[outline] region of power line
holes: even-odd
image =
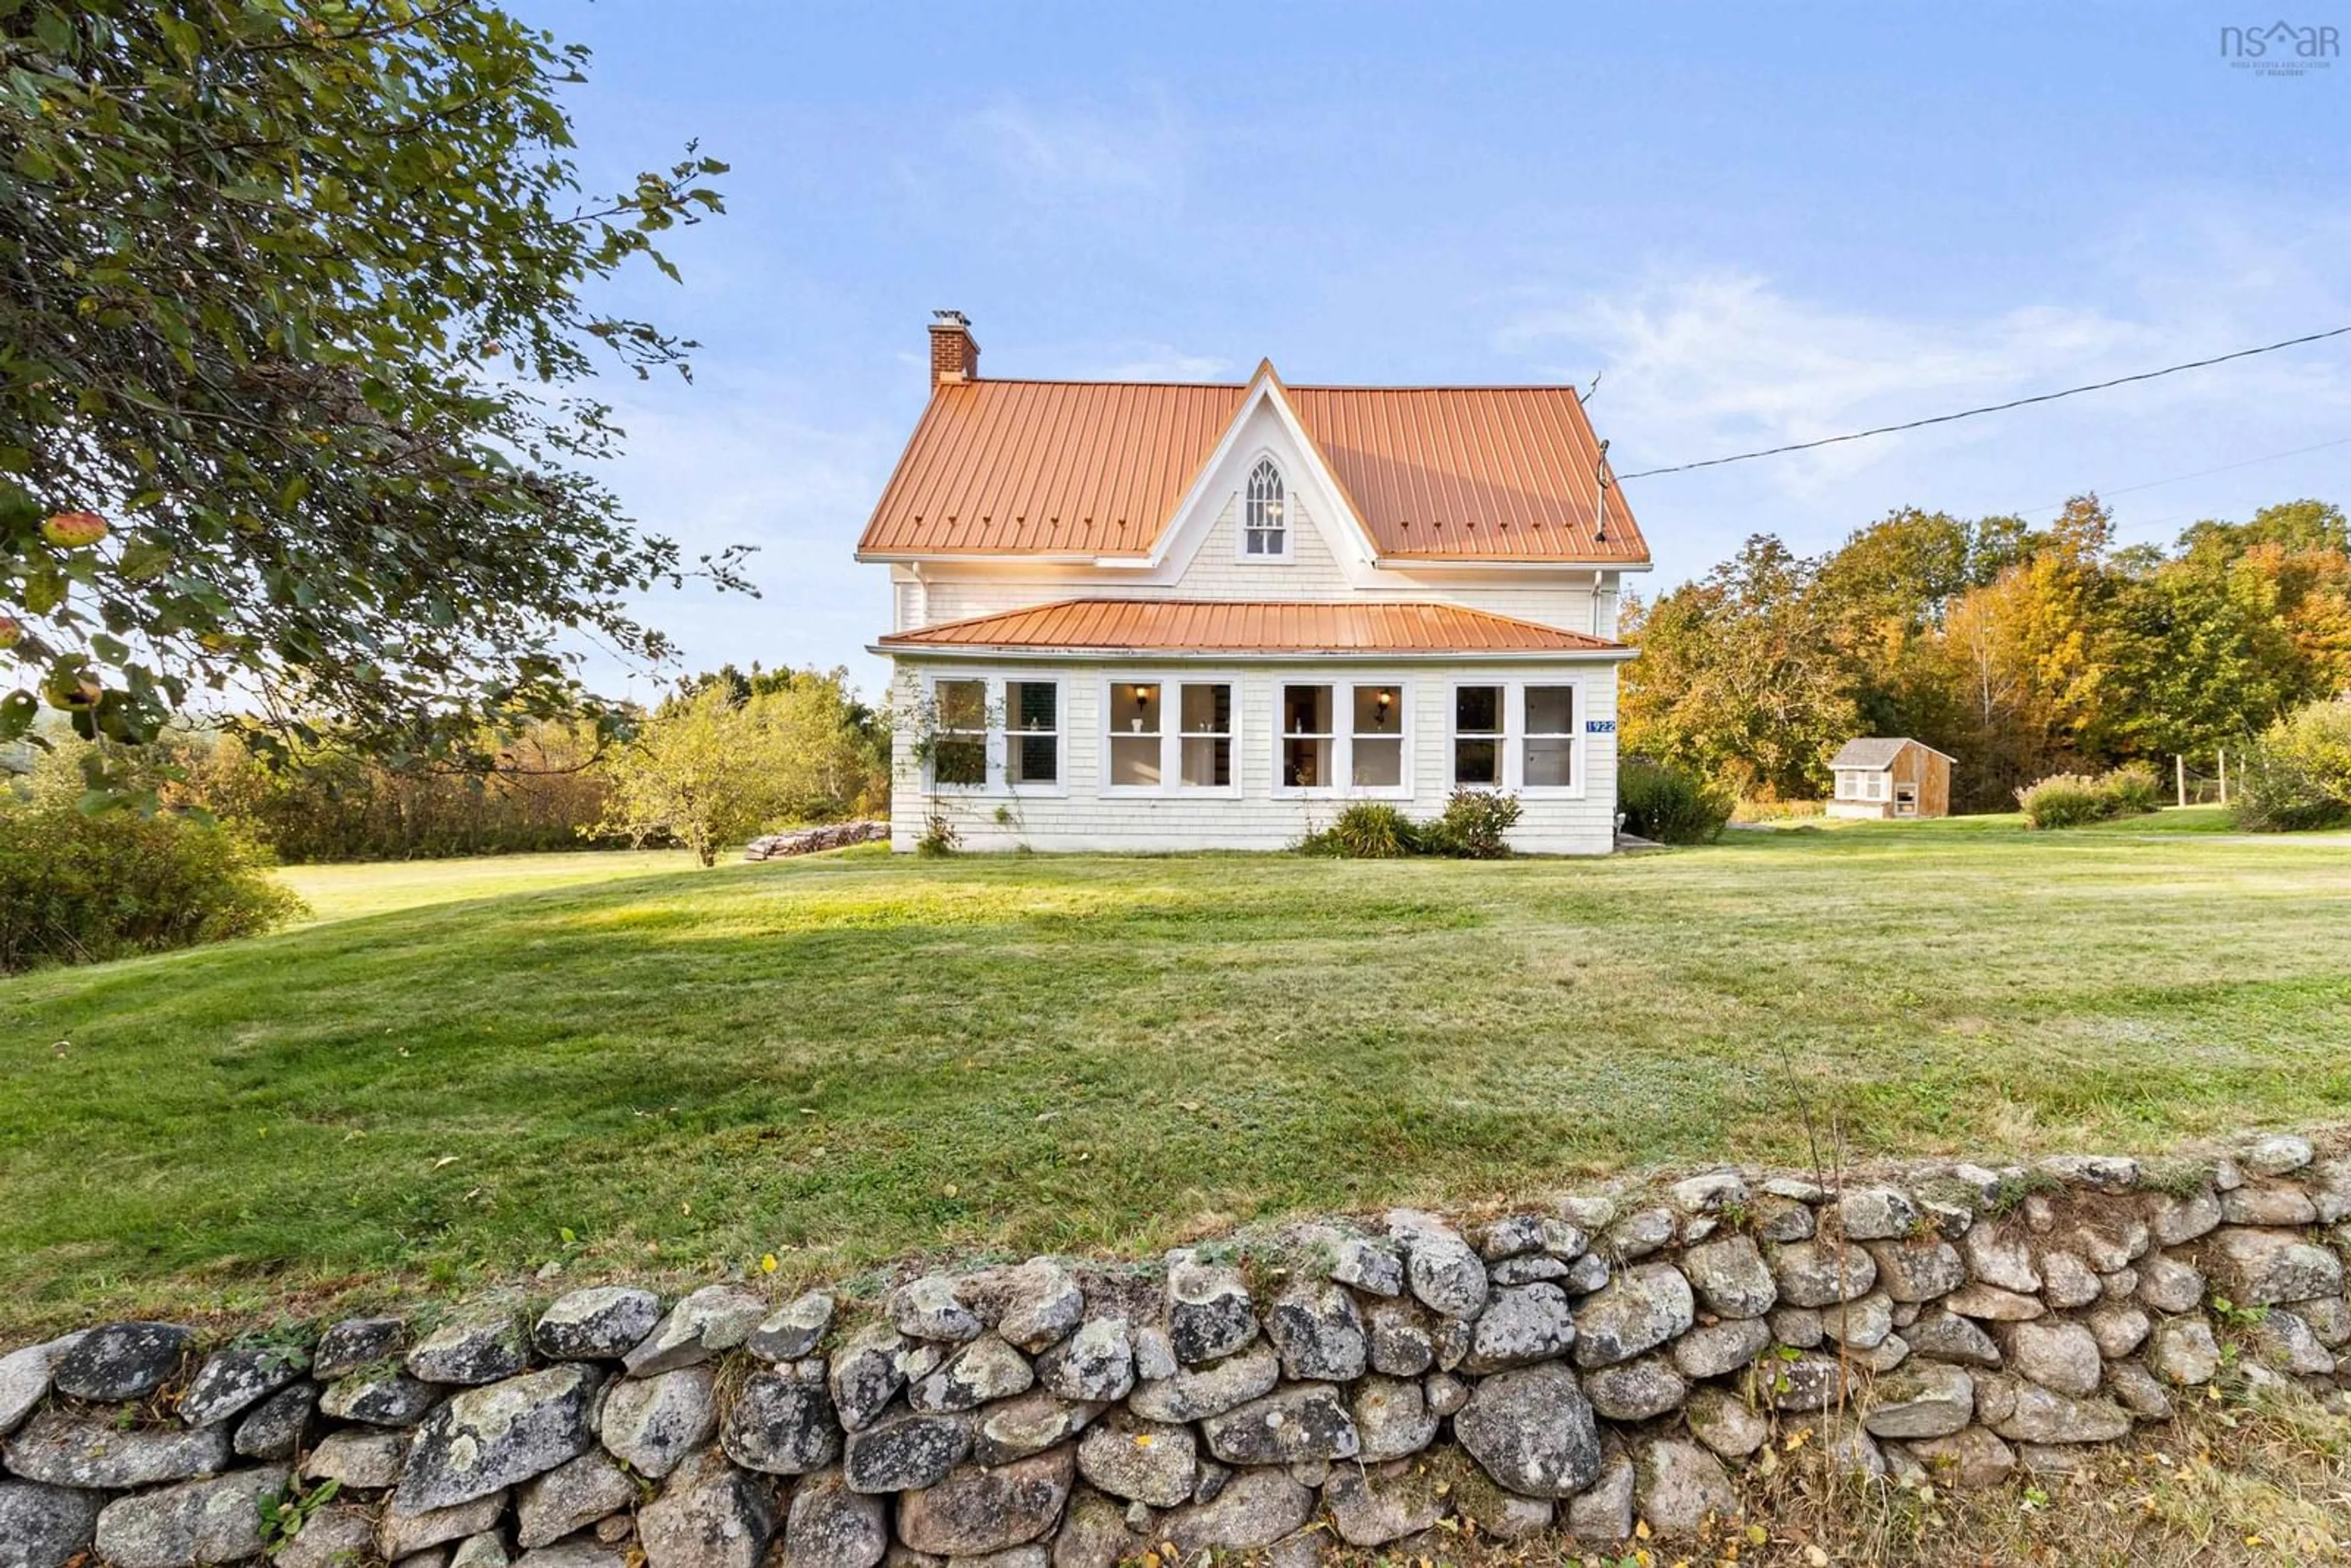
[[[2351,324],[2273,343],[2058,391],[1913,421],[1744,453],[1649,469],[1616,476],[1619,482],[1709,467],[1801,451],[1935,425],[2049,402],[2215,365],[2351,334]]]
[[[2091,486],[2088,490],[2102,499],[2225,473],[2284,458],[2351,444],[2351,435],[2320,444],[2258,456],[2226,465],[2113,489]],[[2059,510],[2069,502],[2061,502],[2014,511],[2011,516],[2027,517],[2039,512]]]

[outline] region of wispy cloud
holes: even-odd
[[[1552,360],[1571,345],[1588,357],[1578,367],[1552,366],[1553,373],[1604,373],[1594,410],[1616,434],[1619,466],[1633,468],[1804,441],[2057,385],[2155,351],[2151,331],[2098,311],[2032,307],[1978,320],[1943,322],[1844,309],[1790,295],[1752,273],[1707,272],[1528,313],[1507,324],[1497,336],[1503,350]],[[1779,462],[1770,471],[1780,483],[1804,489],[1883,460],[1885,448],[1829,448]]]
[[[1715,270],[1650,280],[1625,291],[1526,310],[1496,333],[1500,350],[1537,361],[1560,380],[1604,372],[1593,415],[1614,436],[1617,465],[1627,471],[1802,442],[2127,375],[2282,336],[2277,310],[2207,308],[2193,319],[2138,318],[2112,309],[2042,304],[1970,318],[1859,310],[1806,298],[1753,273]],[[2332,356],[2246,361],[2018,414],[1944,425],[1772,459],[1748,476],[1792,496],[1814,495],[1877,466],[1901,466],[1921,454],[2015,440],[2021,428],[2045,443],[2051,430],[2095,421],[2142,423],[2242,410],[2251,400],[2289,398],[2299,413],[2351,411],[2351,385]]]
[[[1975,311],[1882,289],[1827,295],[1751,270],[1710,267],[1654,271],[1616,288],[1540,290],[1494,329],[1495,349],[1543,378],[1583,384],[1602,374],[1592,413],[1621,474],[1797,443],[2109,380],[2351,321],[2351,298],[2324,259],[2338,254],[2347,227],[2339,214],[2277,219],[2201,203],[2170,225],[2150,211],[2144,230],[2088,251],[2067,298]],[[2012,411],[1804,452],[1626,484],[1667,582],[1701,570],[1750,531],[1774,530],[1802,550],[1822,549],[1897,505],[1921,504],[1972,514],[2048,508],[2084,489],[2124,492],[2115,510],[2125,538],[2159,540],[2195,517],[2243,515],[2266,500],[2339,487],[2346,449],[2326,445],[2351,429],[2351,359],[2320,344]],[[2255,465],[2240,459],[2304,449],[2294,461]]]
[[[961,139],[968,148],[1019,184],[1039,194],[1058,197],[1113,197],[1169,193],[1182,182],[1187,142],[1185,128],[1164,93],[1152,92],[1120,109],[1057,105],[1050,108],[1003,97],[960,121]]]
[[[1133,357],[1119,360],[1094,370],[1074,372],[1082,376],[1105,380],[1154,382],[1199,382],[1232,379],[1236,361],[1219,356],[1187,352],[1165,343],[1145,343],[1115,351],[1131,352]]]

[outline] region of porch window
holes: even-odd
[[[1453,780],[1457,785],[1499,787],[1503,782],[1502,764],[1505,736],[1504,689],[1502,685],[1462,685],[1455,689],[1454,717]]]
[[[1885,798],[1885,775],[1880,772],[1869,772],[1865,775],[1866,785],[1866,799],[1875,801],[1882,801]]]
[[[1270,458],[1262,458],[1253,466],[1247,482],[1244,503],[1243,555],[1254,558],[1279,558],[1287,555],[1286,495],[1282,476]]]
[[[1206,684],[1186,683],[1180,688],[1179,727],[1180,743],[1178,782],[1185,789],[1228,789],[1232,783],[1232,686],[1223,683]]]
[[[987,687],[986,680],[940,680],[934,688],[938,728],[932,757],[932,778],[935,788],[982,788],[987,783]]]
[[[1404,776],[1404,707],[1401,689],[1394,685],[1359,685],[1352,687],[1351,781],[1358,789],[1394,789],[1401,787]]]
[[[1114,788],[1156,789],[1162,781],[1163,688],[1159,683],[1115,682],[1111,685],[1105,717],[1108,730],[1108,784]]]
[[[1330,685],[1285,685],[1282,689],[1280,718],[1280,785],[1292,790],[1330,789],[1336,781],[1332,767],[1334,732],[1332,690]]]
[[[1452,783],[1462,787],[1558,791],[1574,790],[1582,785],[1576,771],[1582,716],[1577,683],[1557,680],[1535,683],[1506,682],[1467,684],[1453,687]]]
[[[1571,685],[1528,685],[1524,693],[1524,751],[1521,773],[1524,785],[1531,788],[1558,788],[1571,786],[1574,739],[1574,691]]]
[[[1058,720],[1058,685],[1051,682],[1009,681],[1006,682],[1007,747],[1007,779],[1012,785],[1052,785],[1060,780],[1060,729]]]

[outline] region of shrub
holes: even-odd
[[[1659,843],[1697,844],[1715,841],[1729,817],[1733,803],[1726,790],[1693,774],[1641,759],[1629,759],[1619,768],[1618,801],[1625,831]]]
[[[956,825],[944,812],[935,810],[926,818],[923,831],[916,841],[916,852],[923,857],[938,858],[956,853],[961,842],[961,834]]]
[[[2134,762],[2103,775],[2063,774],[2051,776],[2017,790],[2017,800],[2030,827],[2036,829],[2063,829],[2158,810],[2160,799],[2160,782],[2154,771],[2145,764]]]
[[[2144,762],[2134,761],[2115,768],[2105,775],[2101,782],[2113,798],[2116,814],[2145,814],[2159,810],[2163,797],[2162,781],[2153,767]]]
[[[1342,810],[1331,826],[1313,837],[1322,842],[1322,852],[1347,858],[1395,858],[1414,853],[1419,847],[1419,835],[1414,824],[1395,806],[1377,802],[1354,802]]]
[[[1515,795],[1460,786],[1453,791],[1441,816],[1426,831],[1433,852],[1474,859],[1503,858],[1510,853],[1505,835],[1522,815],[1522,806]]]
[[[2327,828],[2351,823],[2351,701],[2336,700],[2311,705],[2274,723],[2248,750],[2239,781],[2237,825],[2253,831],[2289,831]]]
[[[300,901],[266,875],[264,854],[240,831],[170,814],[143,818],[125,810],[90,816],[70,807],[30,803],[0,810],[0,973],[47,963],[95,961],[256,934],[278,925],[303,908]]]
[[[1416,824],[1392,804],[1359,801],[1343,808],[1330,826],[1307,835],[1295,847],[1300,853],[1337,858],[1393,858],[1417,854],[1480,859],[1502,858],[1509,853],[1505,834],[1519,821],[1522,807],[1513,795],[1465,788],[1456,789],[1439,819]]]
[[[2086,775],[2059,773],[2018,789],[2017,799],[2030,827],[2037,829],[2062,829],[2104,820],[2113,815],[2111,798],[2101,789],[2098,779]]]

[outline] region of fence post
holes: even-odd
[[[2177,804],[2183,809],[2188,803],[2185,780],[2184,754],[2175,754],[2175,782]]]

